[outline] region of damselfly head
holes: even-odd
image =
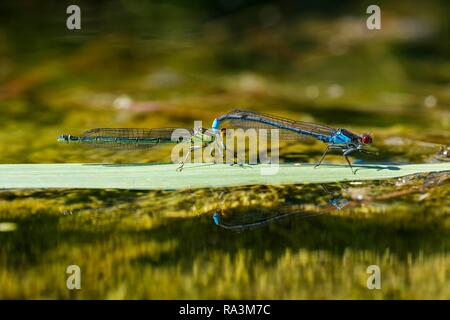
[[[57,139],[58,142],[62,142],[67,143],[69,142],[69,135],[60,135]]]
[[[371,144],[372,142],[372,136],[369,134],[362,134],[360,138],[362,143],[367,144]]]

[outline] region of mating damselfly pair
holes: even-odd
[[[173,144],[187,141],[191,146],[177,170],[181,171],[191,152],[197,149],[202,149],[214,143],[221,156],[226,149],[223,141],[228,129],[253,129],[257,130],[264,129],[279,129],[279,139],[283,141],[294,141],[310,138],[322,141],[328,145],[315,167],[320,166],[329,150],[340,150],[353,173],[355,173],[347,156],[356,151],[368,153],[362,146],[372,143],[372,137],[368,134],[357,135],[343,128],[337,129],[323,125],[316,124],[248,111],[234,110],[215,119],[211,129],[201,128],[194,129],[170,128],[141,129],[135,128],[99,128],[88,130],[79,136],[65,135],[59,136],[58,141],[68,143],[82,143],[97,147],[125,149],[146,149],[165,144]],[[174,130],[182,130],[186,133],[173,139]]]

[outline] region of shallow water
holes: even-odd
[[[57,2],[39,10],[7,1],[2,5],[0,36],[0,163],[45,163],[90,162],[117,163],[170,162],[170,148],[124,153],[57,144],[56,137],[63,133],[77,134],[92,127],[193,127],[193,120],[202,120],[206,128],[217,115],[238,107],[374,134],[375,155],[354,155],[353,162],[426,163],[449,161],[450,89],[449,41],[445,40],[448,23],[443,16],[442,2],[432,1],[426,6],[386,5],[383,31],[373,34],[361,27],[361,13],[354,9],[314,6],[295,10],[263,4],[231,9],[204,4],[193,9],[180,4],[137,7],[114,1],[99,5],[84,4],[86,23],[78,34],[67,30],[57,12],[66,12]],[[172,191],[82,190],[0,190],[0,298],[265,298],[269,299],[320,298],[425,298],[450,299],[450,199],[449,173],[409,176],[393,180],[321,185],[266,186]],[[282,162],[317,162],[324,149],[323,143],[283,144],[280,155]],[[82,269],[82,291],[66,289],[66,268],[73,263]],[[367,266],[379,264],[382,274],[382,290],[367,290]],[[214,224],[213,214],[218,213],[223,226],[242,226],[231,230]],[[331,155],[326,161],[344,164],[340,155]],[[261,19],[261,12],[271,13],[273,20]]]

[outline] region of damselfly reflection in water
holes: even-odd
[[[436,173],[420,174],[390,180],[364,182],[360,181],[350,182],[341,184],[317,185],[306,186],[297,188],[293,186],[287,193],[291,196],[280,204],[271,207],[257,206],[244,206],[222,209],[213,213],[213,220],[216,225],[222,228],[237,231],[241,231],[260,227],[289,219],[302,218],[312,219],[317,216],[363,205],[375,202],[381,203],[417,194],[418,199],[423,199],[429,196],[442,185],[450,182],[450,172],[437,172]],[[223,203],[227,200],[222,198]]]
[[[291,218],[310,218],[322,215],[334,210],[340,210],[350,204],[350,201],[345,198],[342,194],[343,189],[340,186],[332,192],[324,185],[320,185],[323,192],[315,190],[312,196],[305,197],[305,202],[299,201],[297,203],[283,204],[272,207],[255,206],[241,207],[232,209],[222,210],[213,213],[213,220],[216,225],[225,229],[237,231],[241,231],[265,226],[269,224],[279,222]],[[221,197],[224,197],[222,192]],[[317,199],[316,204],[314,199]]]

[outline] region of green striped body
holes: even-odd
[[[62,135],[57,140],[66,143],[77,143],[90,145],[95,147],[106,148],[129,149],[143,149],[152,147],[163,144],[174,144],[184,142],[205,147],[215,141],[215,134],[204,128],[199,128],[194,130],[182,129],[177,129],[181,131],[176,132],[177,128],[136,129],[138,128],[99,128],[88,130],[80,136]]]
[[[74,139],[68,142],[70,143],[74,143],[93,144],[122,144],[126,145],[131,144],[135,144],[140,145],[145,144],[152,145],[166,143],[177,143],[177,141],[173,141],[169,138],[166,137],[156,138],[128,137],[123,137],[101,136],[97,136],[93,137],[72,137],[77,139]]]

